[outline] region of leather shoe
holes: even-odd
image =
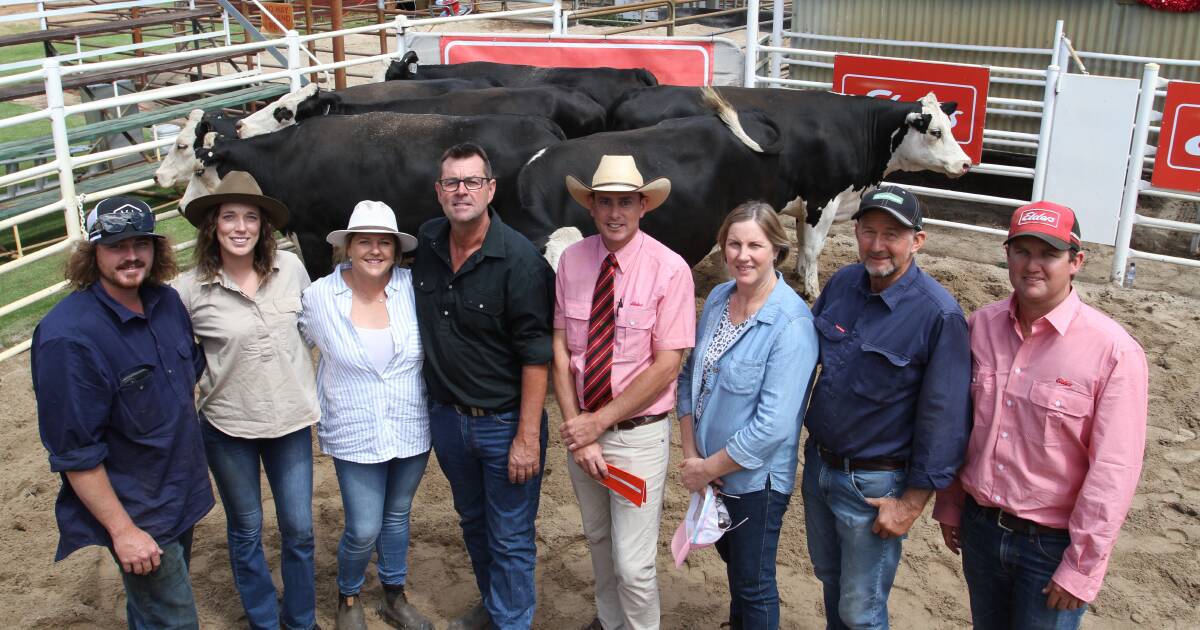
[[[581,630],[604,630],[603,626],[600,621],[598,617],[594,617],[592,621],[582,628]]]
[[[481,601],[460,617],[451,621],[447,627],[447,630],[487,630],[493,627],[490,616]]]
[[[344,596],[339,593],[339,601],[335,624],[337,630],[367,630],[366,622],[362,604],[361,597],[357,595],[349,596]]]
[[[388,624],[402,630],[433,630],[433,625],[430,619],[421,614],[415,607],[408,603],[403,585],[394,586],[385,584],[383,586],[385,603],[380,606],[379,613]]]

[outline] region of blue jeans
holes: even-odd
[[[189,528],[176,540],[166,544],[159,543],[162,550],[159,568],[146,575],[126,573],[120,569],[127,599],[126,607],[128,628],[132,630],[197,630],[199,627],[193,592],[188,571],[189,567],[193,530]]]
[[[963,564],[971,605],[972,620],[975,628],[986,630],[1028,629],[1033,630],[1071,630],[1078,628],[1087,609],[1086,605],[1071,611],[1061,611],[1047,608],[1047,595],[1042,593],[1059,565],[1064,551],[1070,543],[1069,535],[1045,533],[1033,535],[1008,531],[986,517],[982,510],[969,497],[962,517],[960,535]]]
[[[495,626],[503,630],[530,628],[536,602],[534,572],[536,560],[535,521],[539,503],[542,473],[523,484],[510,483],[508,476],[509,449],[518,429],[518,412],[473,417],[461,415],[452,407],[434,403],[431,408],[430,422],[432,441],[439,464],[450,484],[465,543],[484,604]],[[540,432],[540,469],[544,469],[547,435],[546,416],[543,411]]]
[[[720,556],[726,563],[730,592],[729,622],[731,630],[775,630],[779,628],[779,599],[776,580],[776,559],[781,526],[791,495],[770,490],[768,481],[768,488],[759,491],[733,496],[725,495],[723,500],[735,528],[726,533],[714,544]]]
[[[311,428],[307,427],[277,438],[249,439],[229,436],[204,420],[201,424],[206,456],[226,513],[228,548],[234,583],[242,602],[250,628],[257,630],[281,628],[307,630],[316,624],[315,574],[312,499],[313,486]],[[280,606],[262,543],[263,513],[259,470],[260,460],[272,491],[281,539],[280,564],[284,593]]]
[[[334,458],[345,518],[345,529],[339,544],[337,585],[340,593],[347,596],[359,594],[365,579],[365,572],[374,548],[378,554],[377,568],[380,583],[391,586],[402,586],[406,583],[409,536],[409,518],[413,499],[425,470],[429,455],[427,451],[417,455],[371,464],[362,464]]]
[[[906,488],[907,471],[846,471],[829,467],[817,452],[815,445],[810,444],[806,449],[802,486],[808,547],[816,576],[823,584],[827,629],[888,629],[887,601],[900,558],[902,537],[883,539],[871,531],[879,510],[866,502],[866,498],[899,497]]]

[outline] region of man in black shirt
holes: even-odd
[[[433,219],[420,227],[413,274],[420,335],[425,354],[424,372],[431,404],[430,423],[433,448],[449,483],[483,602],[449,625],[451,629],[513,628],[527,629],[531,625],[535,604],[534,570],[536,557],[534,520],[537,512],[546,446],[546,416],[543,410],[551,351],[554,273],[527,239],[503,223],[495,210],[488,207],[497,187],[485,151],[477,145],[466,143],[451,147],[443,154],[440,175],[435,187],[446,218]]]

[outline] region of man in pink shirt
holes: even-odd
[[[675,383],[684,350],[694,345],[696,312],[692,271],[681,257],[639,229],[640,218],[661,204],[670,193],[670,182],[662,177],[645,184],[632,156],[603,156],[589,186],[568,174],[565,182],[573,198],[589,210],[599,233],[568,247],[561,256],[557,271],[553,342],[555,395],[564,416],[560,433],[571,454],[568,464],[594,566],[597,616],[587,628],[640,630],[659,628],[660,607],[655,565],[663,493],[668,462],[670,423],[663,421],[673,406]],[[646,502],[639,507],[602,485],[609,463],[646,480]]]
[[[1015,292],[1008,299],[978,309],[968,320],[973,361],[972,390],[974,424],[964,465],[955,484],[938,495],[933,516],[940,522],[946,546],[956,553],[961,549],[975,628],[1077,628],[1087,607],[1099,591],[1117,534],[1127,514],[1141,470],[1146,429],[1148,372],[1143,349],[1121,326],[1097,310],[1081,302],[1071,283],[1083,264],[1078,222],[1071,208],[1043,201],[1018,208],[1012,217],[1006,247],[1009,278]]]

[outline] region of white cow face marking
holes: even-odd
[[[239,138],[247,138],[273,132],[291,125],[295,124],[295,112],[299,104],[317,93],[318,87],[314,81],[295,92],[282,96],[271,104],[236,123],[236,127]]]
[[[155,173],[155,178],[158,185],[165,188],[186,184],[194,171],[201,166],[194,153],[194,146],[196,135],[196,128],[203,117],[204,112],[198,108],[189,113],[187,122],[176,137],[175,142],[166,154]]]
[[[887,168],[888,173],[896,170],[913,171],[929,170],[942,173],[952,177],[958,177],[968,172],[972,163],[954,137],[951,118],[943,111],[933,92],[920,99],[922,112],[908,114],[908,127],[901,143],[894,152]]]

